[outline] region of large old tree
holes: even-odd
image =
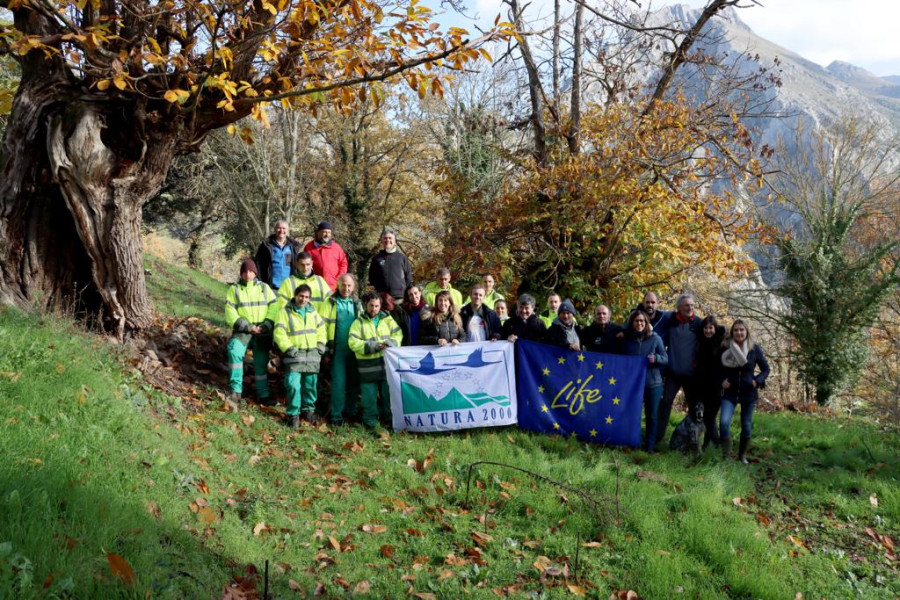
[[[420,95],[442,90],[435,66],[459,67],[478,56],[477,44],[493,35],[469,42],[461,29],[442,34],[430,20],[430,11],[413,0],[87,0],[0,0],[0,6],[12,11],[13,25],[0,28],[0,53],[16,57],[21,67],[21,80],[13,105],[0,157],[4,176],[0,186],[0,301],[25,306],[67,306],[90,312],[102,310],[105,326],[119,334],[148,325],[151,313],[144,280],[139,226],[143,203],[159,189],[175,154],[193,151],[211,130],[227,126],[250,114],[265,121],[265,104],[276,101],[290,107],[315,107],[316,103],[335,102],[348,106],[369,95],[380,97],[379,81],[402,75]]]

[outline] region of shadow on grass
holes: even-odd
[[[222,556],[202,545],[203,527],[202,519],[185,530],[182,523],[154,502],[150,492],[144,505],[107,486],[93,484],[90,473],[79,473],[78,463],[29,465],[17,473],[5,472],[0,490],[0,544],[6,544],[6,556],[0,553],[0,589],[15,591],[17,598],[44,597],[48,594],[81,598],[168,598],[206,597],[227,583],[231,575],[242,570],[235,558]],[[107,554],[120,555],[128,564],[114,572]],[[142,481],[120,482],[125,487],[152,489],[149,478]]]

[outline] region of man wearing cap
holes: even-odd
[[[560,303],[557,313],[557,316],[549,328],[547,335],[547,342],[552,345],[576,351],[580,351],[581,347],[575,320],[575,309],[571,300],[567,299]]]
[[[278,220],[275,224],[273,234],[266,238],[260,245],[256,253],[255,262],[258,268],[258,279],[267,284],[275,291],[285,279],[291,275],[292,267],[297,256],[302,250],[301,244],[289,236],[289,227],[286,220]]]
[[[382,231],[381,238],[382,249],[371,259],[368,275],[368,283],[379,293],[388,293],[397,301],[402,301],[405,288],[413,283],[410,263],[406,256],[400,251],[396,243],[396,232],[392,229],[387,227]]]
[[[337,279],[342,275],[348,272],[348,261],[344,250],[333,238],[332,225],[326,221],[322,221],[317,225],[313,240],[307,243],[303,250],[313,257],[313,272],[324,279],[333,293],[336,289]]]
[[[267,366],[272,342],[273,322],[268,315],[271,307],[277,306],[275,294],[269,286],[257,280],[257,266],[253,260],[247,258],[241,265],[239,281],[229,287],[226,295],[225,312],[226,323],[232,328],[233,333],[227,345],[227,350],[230,373],[230,395],[227,402],[233,410],[238,410],[246,404],[241,398],[243,378],[243,358],[248,347],[252,350],[256,385],[257,399],[261,404],[270,404],[270,397]]]

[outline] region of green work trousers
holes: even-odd
[[[248,348],[252,349],[257,399],[261,400],[270,397],[268,382],[268,372],[267,368],[269,357],[269,351],[271,347],[271,336],[254,335],[246,345],[236,337],[230,338],[227,347],[228,360],[230,372],[230,390],[235,393],[242,394],[243,374],[243,359]]]
[[[359,391],[358,372],[355,355],[347,348],[338,347],[333,354],[331,368],[331,423],[340,424],[344,422],[345,418],[353,418],[358,416],[358,399]]]
[[[390,422],[391,418],[390,396],[388,385],[386,380],[382,380],[375,382],[361,382],[362,419],[364,426],[371,428],[378,424],[379,418],[385,422]]]
[[[287,393],[287,408],[286,413],[291,416],[299,415],[302,412],[314,411],[317,398],[317,387],[318,373],[310,373],[288,372],[285,376],[285,386]]]

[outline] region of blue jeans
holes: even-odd
[[[651,451],[656,446],[656,441],[659,417],[659,408],[663,390],[662,386],[645,388],[644,395],[645,427],[644,446],[647,451]]]
[[[730,428],[731,421],[737,406],[735,398],[731,398],[723,397],[721,401],[720,426],[720,435],[723,437],[731,437]],[[752,431],[752,419],[755,406],[755,399],[740,399],[739,402],[741,409],[741,437],[750,438]]]

